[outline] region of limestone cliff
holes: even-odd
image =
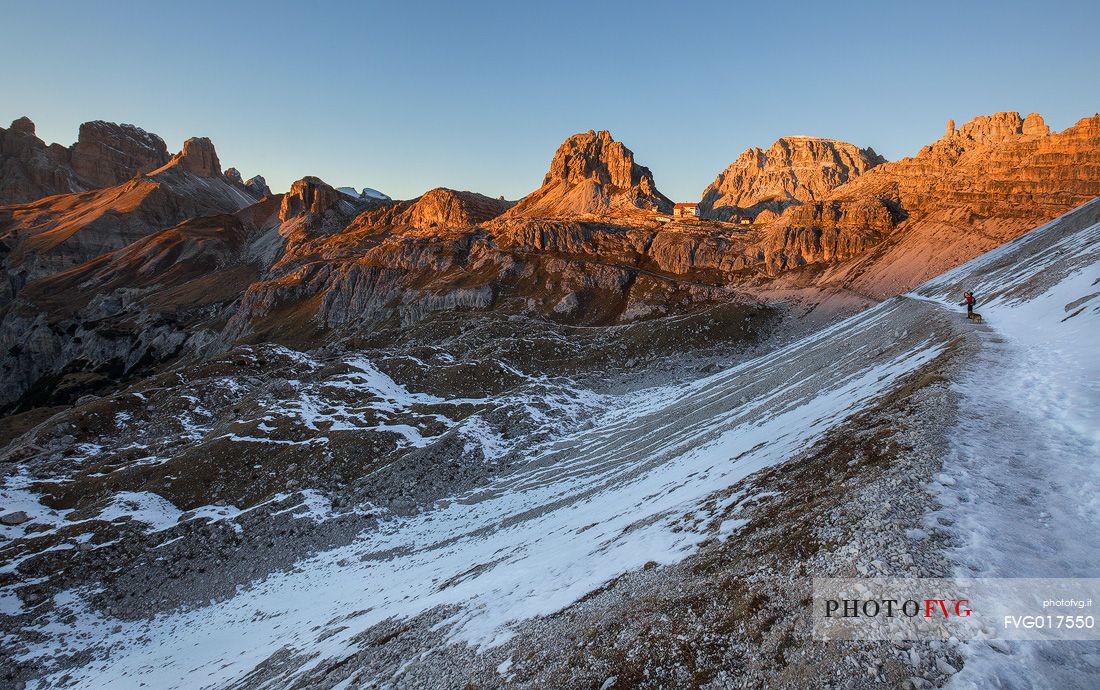
[[[808,253],[784,240],[793,234],[811,236],[836,231],[875,236],[875,252],[852,257],[852,265],[835,267],[818,282],[855,291],[876,299],[907,291],[921,282],[998,245],[1093,198],[1100,195],[1100,116],[1087,117],[1060,133],[1052,133],[1037,113],[1025,117],[1008,112],[976,117],[957,129],[951,121],[943,138],[923,148],[916,156],[880,165],[826,195],[821,202],[828,211],[822,218],[813,215],[818,207],[793,208],[767,226],[764,252],[771,254],[770,265],[782,268],[821,261],[821,254]]]
[[[436,188],[411,201],[393,202],[383,202],[376,208],[366,211],[355,221],[354,226],[380,225],[409,226],[420,229],[470,226],[479,224],[495,218],[512,206],[510,202],[467,191],[459,191],[442,188]]]
[[[120,184],[140,174],[149,172],[165,164],[169,160],[166,145],[160,137],[133,125],[99,121],[87,122],[80,126],[78,141],[68,148],[55,144],[47,145],[37,137],[34,123],[26,116],[14,121],[8,129],[0,128],[0,204],[25,203],[52,195],[83,191]]]
[[[208,138],[187,140],[182,151],[158,169],[116,185],[85,192],[50,196],[31,203],[0,207],[0,241],[5,250],[0,265],[7,280],[1,282],[6,292],[0,293],[0,303],[12,298],[28,280],[65,270],[190,218],[219,213],[230,213],[255,203],[258,197],[243,187],[237,186],[222,175],[215,150]]]
[[[769,149],[751,148],[745,151],[704,190],[699,207],[701,217],[722,220],[754,219],[764,210],[777,215],[789,206],[821,199],[831,191],[886,161],[870,148],[861,149],[846,142],[816,137],[792,136],[780,138]]]
[[[510,217],[550,217],[605,213],[609,211],[638,209],[671,211],[672,202],[657,190],[650,170],[634,161],[633,153],[620,142],[615,141],[608,131],[590,131],[568,137],[558,149],[540,188],[522,199],[506,215]]]

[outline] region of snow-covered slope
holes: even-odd
[[[94,660],[70,674],[88,688],[138,677],[156,687],[223,686],[244,677],[282,649],[299,660],[280,673],[287,684],[324,662],[337,661],[358,651],[357,635],[383,620],[409,617],[434,609],[447,612],[441,624],[449,641],[488,645],[507,639],[519,621],[558,610],[615,576],[651,561],[670,562],[683,558],[705,537],[701,524],[683,525],[683,515],[701,509],[702,499],[762,468],[786,460],[888,388],[892,382],[937,356],[951,332],[947,328],[920,329],[922,312],[894,301],[739,367],[684,385],[626,395],[592,421],[591,428],[531,451],[528,464],[486,486],[438,503],[436,509],[389,523],[349,545],[319,555],[221,602],[142,621],[124,621],[83,608],[79,591],[64,596],[76,620],[69,628],[50,628],[46,643],[32,645],[31,653],[45,656],[91,648]],[[186,673],[202,669],[198,681]]]
[[[920,287],[918,296],[939,300],[949,308],[965,288],[979,296],[978,310],[989,325],[979,355],[971,358],[969,373],[956,384],[962,398],[962,421],[952,433],[952,449],[936,489],[942,509],[928,520],[952,525],[960,545],[954,553],[960,577],[1100,578],[1100,393],[1100,200],[1096,200]],[[1033,687],[1092,688],[1100,677],[1100,645],[1080,642],[1026,643],[994,647],[974,642],[965,668],[954,680],[954,687]]]

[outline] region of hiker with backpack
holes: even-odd
[[[967,308],[967,315],[968,319],[973,319],[973,310],[976,303],[976,299],[971,291],[964,291],[964,302],[961,304],[965,304]]]

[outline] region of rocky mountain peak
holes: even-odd
[[[362,212],[355,221],[355,227],[376,226],[408,226],[420,229],[470,227],[486,222],[504,213],[512,204],[502,199],[495,199],[478,193],[442,188],[436,188],[413,200],[392,202],[368,198],[376,205]]]
[[[271,192],[264,178],[259,174],[245,181],[238,169],[232,167],[225,170],[223,174],[229,181],[245,189],[258,197],[270,196]]]
[[[1020,142],[1042,139],[1053,135],[1040,114],[1032,113],[1023,118],[1018,112],[1000,112],[992,114],[976,116],[956,129],[953,120],[949,120],[944,136],[935,142],[922,148],[916,157],[927,160],[937,160],[937,165],[951,165],[968,151],[980,150],[984,151],[1003,146],[1010,146]]]
[[[304,216],[320,216],[340,202],[340,194],[332,187],[317,177],[307,176],[293,183],[290,189],[282,198],[279,217],[283,221]]]
[[[271,196],[272,190],[267,186],[267,182],[262,175],[257,175],[248,179],[244,179],[240,170],[234,167],[228,167],[222,175],[228,179],[230,183],[242,189],[247,193],[259,199],[267,196]]]
[[[954,120],[949,120],[944,140],[963,140],[959,143],[995,144],[1002,141],[1024,137],[1034,137],[1049,136],[1051,131],[1040,114],[1031,112],[1025,119],[1017,112],[1000,112],[989,115],[976,116],[957,129],[954,126]]]
[[[271,191],[264,177],[260,175],[256,175],[244,181],[244,185],[258,195],[262,197],[271,195]]]
[[[103,121],[91,121],[81,124],[77,141],[71,149],[71,166],[76,175],[91,187],[104,187],[119,184],[137,175],[155,170],[168,162],[169,156],[165,142],[158,136],[133,125],[112,123]]]
[[[194,137],[185,141],[180,152],[172,159],[171,163],[199,177],[218,177],[222,175],[220,164],[215,148],[211,140],[206,137]]]
[[[652,174],[649,169],[636,163],[632,152],[621,143],[614,140],[609,131],[590,131],[569,136],[557,150],[540,188],[520,201],[508,214],[515,216],[535,216],[574,215],[632,208],[671,210],[671,201],[657,190]]]
[[[1049,126],[1047,126],[1042,116],[1037,113],[1030,113],[1024,120],[1022,128],[1022,133],[1026,136],[1048,136],[1051,132]]]
[[[614,140],[607,130],[589,132],[576,134],[567,138],[558,149],[551,163],[550,169],[544,179],[544,186],[561,180],[569,184],[577,184],[590,180],[619,187],[628,187],[640,183],[644,174],[641,167],[634,164],[633,153],[621,143]]]
[[[788,136],[777,139],[767,151],[756,147],[745,150],[704,192],[700,206],[700,213],[706,217],[724,220],[740,217],[755,218],[760,212],[778,213],[788,206],[816,200],[848,181],[886,161],[871,148],[860,148],[847,142],[819,137]]]
[[[463,226],[476,225],[498,216],[508,208],[510,204],[476,193],[459,191],[443,188],[437,188],[425,193],[406,212],[406,222],[412,226],[421,228]]]
[[[1023,119],[1017,112],[1000,112],[989,115],[978,116],[973,118],[958,129],[956,136],[983,143],[994,142],[1017,135],[1022,133]]]
[[[36,129],[33,121],[28,116],[23,116],[12,121],[10,129],[12,131],[32,136],[35,136]]]

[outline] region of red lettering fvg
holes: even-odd
[[[956,617],[969,617],[973,611],[967,606],[969,599],[926,599],[924,603],[924,618],[931,618],[941,616],[945,619],[949,619],[953,614]]]
[[[919,616],[922,608],[920,601],[911,599],[900,602],[895,599],[869,600],[851,599],[830,599],[825,601],[825,617],[830,618],[835,617],[850,618],[883,616],[888,617],[895,617],[899,611],[901,615],[911,618]],[[923,604],[923,618],[934,618],[969,617],[972,612],[968,605],[971,601],[967,599],[924,599]]]

